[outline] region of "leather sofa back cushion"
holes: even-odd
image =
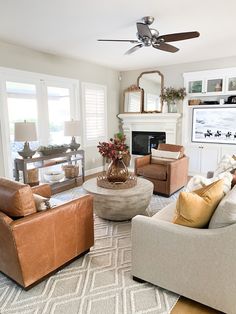
[[[167,167],[164,165],[153,164],[149,164],[147,165],[146,165],[137,169],[137,173],[138,175],[162,181],[165,181],[167,178]]]
[[[184,225],[189,227],[202,228],[207,226],[217,206],[223,197],[224,196],[223,189],[223,180],[219,180],[214,182],[209,185],[197,190],[190,192],[181,192],[177,201],[176,208],[176,215],[173,221],[176,224]]]
[[[11,217],[22,217],[36,212],[36,209],[32,191],[29,185],[27,185],[14,181],[3,178],[0,178],[0,211],[4,212],[7,215]]]

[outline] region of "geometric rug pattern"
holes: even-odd
[[[0,273],[0,313],[27,314],[45,314],[49,313],[62,314],[128,314],[132,313],[143,314],[147,313],[152,314],[168,314],[176,303],[178,299],[178,295],[158,287],[145,283],[143,284],[133,281],[130,273],[131,267],[131,241],[130,237],[131,225],[130,221],[122,222],[114,222],[105,220],[95,217],[95,244],[88,254],[76,260],[72,263],[30,290],[26,291]],[[177,197],[175,195],[170,198],[162,198],[158,196],[153,196],[148,212],[152,214],[156,212]],[[61,200],[68,200],[79,196],[86,193],[80,188],[76,188],[59,194],[55,197]]]

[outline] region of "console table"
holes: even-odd
[[[20,181],[20,171],[22,171],[23,177],[23,182],[28,184],[28,179],[27,170],[44,168],[48,167],[52,167],[61,164],[76,164],[80,161],[82,170],[81,168],[80,174],[77,177],[70,179],[65,178],[57,182],[50,183],[51,185],[52,193],[57,193],[62,191],[79,185],[79,182],[82,178],[82,182],[84,182],[84,162],[85,164],[84,155],[84,150],[78,150],[76,151],[71,151],[63,153],[57,154],[53,154],[46,156],[38,156],[24,159],[20,157],[14,160],[14,176],[16,181]],[[44,179],[39,181],[44,182]]]

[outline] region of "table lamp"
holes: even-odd
[[[29,122],[23,121],[25,122],[16,122],[15,124],[15,128],[14,137],[16,142],[25,142],[24,145],[24,147],[22,151],[18,151],[18,154],[24,158],[33,158],[31,157],[35,154],[36,150],[31,150],[29,145],[29,141],[36,141],[37,139],[36,126],[35,122]]]
[[[64,124],[64,135],[67,136],[72,136],[72,139],[70,144],[70,148],[73,152],[73,150],[77,150],[80,146],[81,145],[77,143],[75,137],[76,136],[80,135],[79,129],[80,125],[80,122],[77,120],[73,120],[69,121],[65,121]]]

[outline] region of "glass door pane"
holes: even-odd
[[[222,92],[223,84],[223,79],[208,79],[207,82],[207,92]]]
[[[202,93],[203,89],[202,91],[202,86],[203,84],[202,80],[198,80],[200,81],[191,81],[189,82],[188,91],[190,93]]]
[[[64,136],[64,121],[70,120],[71,116],[70,103],[71,103],[70,96],[70,90],[71,89],[67,88],[49,86],[47,87],[48,101],[49,123],[50,141],[49,139],[50,144],[58,144],[58,145],[71,142],[71,138]]]
[[[37,107],[36,90],[36,86],[33,84],[29,84],[16,82],[6,81],[7,103],[9,121],[10,139],[10,144],[12,160],[12,165],[14,160],[14,159],[19,157],[17,151],[22,150],[24,143],[20,142],[15,142],[14,137],[14,126],[15,122],[24,122],[25,119],[28,122],[34,122],[37,124],[38,121],[37,116]],[[30,145],[31,149],[35,149],[39,146],[39,142],[31,142]]]

